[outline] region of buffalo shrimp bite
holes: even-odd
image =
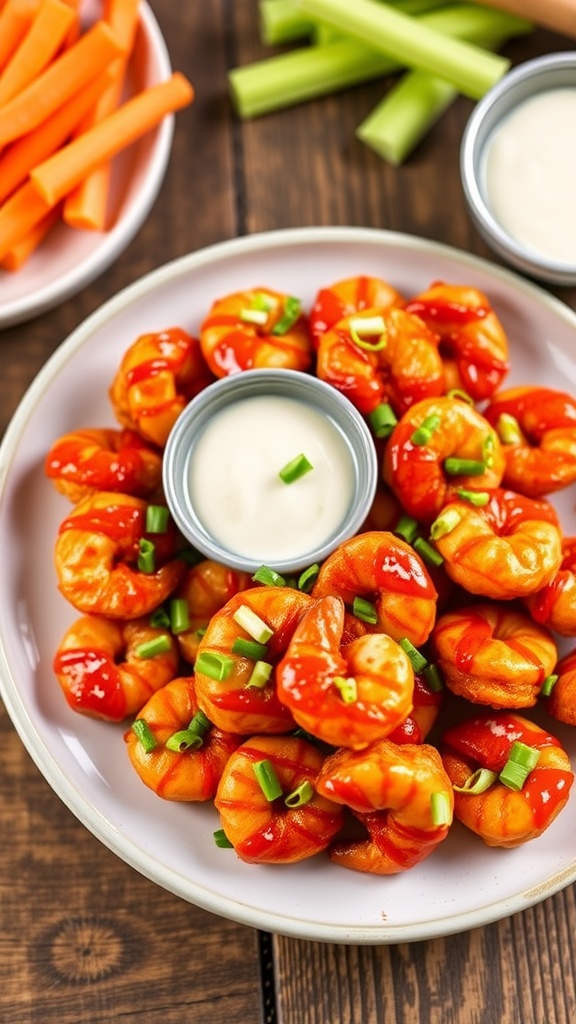
[[[538,837],[550,826],[567,802],[573,781],[573,774],[569,758],[556,738],[543,729],[514,712],[501,711],[470,718],[447,730],[442,737],[441,753],[444,766],[454,788],[454,816],[489,846],[514,847]]]
[[[315,347],[317,347],[322,335],[339,321],[354,314],[369,309],[385,310],[392,306],[401,308],[405,303],[403,296],[391,285],[386,280],[366,275],[362,275],[343,279],[319,290],[315,298],[310,315],[310,326]]]
[[[104,428],[86,428],[71,432],[58,438],[51,447],[45,461],[46,476],[53,482],[57,490],[74,503],[98,491],[119,492],[146,498],[159,490],[162,478],[162,454],[152,445],[144,441],[135,431]]]
[[[558,570],[549,583],[525,599],[525,603],[533,619],[562,636],[569,637],[576,637],[576,537],[562,537],[562,560]]]

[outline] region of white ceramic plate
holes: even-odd
[[[488,292],[509,333],[513,367],[509,380],[576,389],[576,316],[557,300],[510,273],[462,253],[411,237],[364,229],[324,228],[277,232],[224,243],[173,262],[126,289],[83,323],[50,359],[24,397],[0,448],[0,546],[3,554],[0,581],[1,678],[3,699],[26,748],[59,797],[102,842],[143,874],[192,903],[245,924],[308,939],[346,943],[375,944],[428,938],[479,926],[530,906],[576,879],[576,795],[543,837],[514,851],[492,850],[457,824],[439,851],[404,875],[383,878],[354,873],[332,865],[322,856],[292,867],[250,866],[238,861],[233,851],[215,849],[211,833],[219,824],[213,807],[165,803],[144,787],[128,762],[120,728],[87,719],[68,710],[51,670],[52,656],[65,628],[77,615],[57,593],[51,554],[57,529],[69,506],[43,477],[43,460],[51,440],[78,426],[115,425],[106,392],[124,350],[140,333],[178,324],[195,332],[212,299],[246,286],[265,285],[299,295],[308,306],[319,286],[359,273],[381,275],[409,295],[438,278],[475,285]],[[552,730],[564,741],[576,768],[576,732],[556,725]],[[563,496],[565,528],[574,531],[572,492]]]
[[[111,228],[104,233],[75,230],[59,222],[24,266],[15,273],[0,270],[0,329],[25,321],[59,304],[78,292],[106,270],[129,244],[146,219],[159,192],[167,166],[172,142],[174,118],[170,115],[155,129],[115,158],[110,208],[115,217]],[[126,98],[143,88],[165,80],[171,73],[170,60],[162,34],[149,6],[142,1],[139,29],[126,83]],[[88,24],[95,20],[101,7],[95,0],[82,0],[83,20]]]

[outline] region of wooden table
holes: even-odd
[[[3,711],[1,729],[0,1020],[5,1024],[100,1024],[114,1022],[149,1024],[282,1022],[286,1024],[412,1024],[416,1020],[439,1024],[573,1024],[576,1014],[573,938],[576,927],[575,888],[570,887],[521,914],[465,934],[421,943],[379,947],[334,946],[267,935],[210,915],[159,889],[107,851],[63,806],[36,769]],[[147,271],[176,256],[237,235],[300,225],[354,225],[387,228],[445,242],[483,256],[490,256],[467,216],[459,181],[458,146],[472,102],[460,98],[404,167],[390,168],[354,139],[354,128],[376,103],[385,86],[377,82],[246,124],[234,120],[227,94],[226,69],[263,55],[257,29],[256,0],[213,0],[201,3],[155,0],[154,6],[175,66],[189,75],[198,90],[194,106],[178,115],[172,158],[163,190],[145,226],[111,270],[73,299],[40,318],[2,333],[2,372],[0,376],[0,425],[4,428],[33,376],[70,331],[105,300]],[[507,47],[514,62],[573,45],[561,37],[542,31]],[[576,288],[556,292],[576,310]]]

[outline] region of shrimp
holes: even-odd
[[[270,367],[305,371],[310,368],[312,347],[307,317],[302,313],[298,299],[266,288],[255,288],[224,296],[214,302],[200,329],[200,344],[206,361],[215,376],[221,378],[243,370]]]
[[[435,544],[444,561],[444,568],[451,578],[470,593],[498,600],[507,600],[526,597],[550,583],[559,569],[562,559],[562,538],[556,513],[551,505],[544,500],[536,501],[507,490],[497,489],[487,495],[487,503],[480,508],[462,499],[452,500],[444,508],[431,528]]]
[[[138,618],[154,610],[174,591],[184,576],[186,569],[185,562],[175,557],[177,538],[174,529],[168,529],[166,533],[153,535],[153,541],[146,533],[146,511],[149,504],[141,498],[108,492],[97,492],[78,503],[60,525],[55,547],[55,562],[59,591],[78,611],[122,619]],[[138,568],[138,556],[145,541],[153,545],[154,567],[149,571]]]
[[[126,350],[109,390],[109,395],[115,415],[119,423],[135,431],[145,439],[162,448],[176,420],[187,403],[213,380],[204,360],[198,340],[180,328],[175,327],[161,331],[142,335]]]
[[[285,733],[295,729],[295,724],[291,712],[278,698],[275,680],[275,667],[287,648],[298,622],[311,603],[310,595],[287,587],[259,586],[237,594],[228,600],[222,609],[214,614],[199,645],[195,663],[196,692],[200,708],[212,722],[224,731],[248,735],[256,733]],[[254,614],[272,635],[253,653],[244,645],[252,643],[252,637],[239,622],[246,614],[251,618]],[[264,676],[260,676],[258,663],[264,666]]]
[[[556,645],[549,631],[535,623],[527,612],[500,603],[480,602],[458,608],[439,617],[433,630],[432,641],[438,665],[450,691],[472,702],[499,708],[519,709],[533,706],[536,702],[543,682],[553,671],[558,657]]]
[[[309,741],[293,736],[256,736],[247,740],[232,754],[225,767],[216,793],[215,806],[219,812],[224,833],[240,859],[249,863],[294,863],[313,856],[325,849],[343,825],[343,812],[341,807],[315,792],[315,784],[323,762],[323,755]],[[263,762],[270,766],[281,791],[275,799],[269,799],[259,784],[256,767]]]
[[[383,465],[384,480],[391,487],[407,513],[421,523],[428,524],[434,520],[451,495],[463,490],[475,489],[485,491],[499,486],[504,472],[504,457],[500,441],[494,429],[483,416],[468,403],[459,398],[443,396],[417,403],[408,410],[393,429],[385,449]]]
[[[525,603],[534,620],[561,635],[567,637],[576,637],[576,537],[562,537],[562,559],[559,569],[550,582],[535,593],[525,598]]]
[[[144,497],[150,496],[160,488],[162,477],[162,459],[160,453],[133,431],[102,428],[86,428],[69,433],[57,439],[51,447],[45,461],[45,471],[48,478],[52,480],[57,490],[74,503],[97,491],[119,492]]]
[[[569,486],[576,481],[576,399],[564,392],[542,387],[516,387],[501,392],[494,397],[484,414],[497,430],[502,441],[506,465],[503,481],[506,486],[535,499]]]
[[[381,311],[392,306],[402,308],[405,304],[405,299],[396,289],[385,280],[371,276],[361,275],[356,277],[339,280],[330,286],[322,288],[317,293],[310,314],[310,326],[315,347],[317,348],[322,335],[339,321],[358,312],[368,309],[377,309]]]
[[[174,801],[205,801],[213,798],[226,763],[241,741],[239,737],[223,732],[204,720],[199,728],[195,729],[199,711],[192,677],[176,677],[151,696],[140,710],[136,721],[124,736],[130,761],[143,783],[161,798]],[[147,729],[144,739],[139,730],[143,722]]]
[[[545,699],[545,705],[549,714],[558,721],[572,726],[576,725],[576,651],[573,650],[560,659],[555,667],[553,675],[557,677],[550,693]]]
[[[79,618],[66,630],[53,660],[53,669],[69,706],[75,711],[88,716],[113,722],[120,722],[139,711],[153,694],[175,677],[179,663],[179,655],[176,643],[170,634],[152,627],[146,617],[125,622],[87,614]],[[158,653],[145,653],[156,645],[160,648]]]
[[[441,708],[444,702],[444,694],[443,689],[432,690],[423,676],[420,672],[414,671],[413,710],[407,717],[387,738],[397,744],[412,743],[422,743],[431,731],[438,717]]]
[[[556,738],[522,716],[505,710],[468,719],[447,730],[442,737],[441,754],[446,771],[454,787],[454,816],[491,847],[514,847],[540,836],[550,825],[566,804],[573,780],[573,774],[568,756]],[[521,789],[517,791],[500,781],[500,774],[508,761],[515,741],[538,752],[537,764],[529,773]],[[485,781],[474,784],[482,768]]]
[[[368,310],[338,322],[319,339],[316,375],[345,395],[362,414],[370,415],[383,403],[390,404],[396,415],[401,415],[416,402],[442,394],[445,389],[444,372],[435,337],[420,319],[394,307],[384,311]],[[376,321],[381,329],[374,338],[362,335],[362,322]]]
[[[368,602],[370,615],[361,622],[350,613],[346,624],[352,638],[359,630],[385,633],[397,641],[407,638],[415,647],[421,646],[429,636],[435,620],[437,594],[425,564],[409,544],[387,531],[373,531],[355,536],[339,545],[323,563],[311,593],[314,598],[331,595],[340,596],[352,613],[356,597]]]
[[[474,401],[482,401],[489,398],[501,384],[509,370],[508,343],[506,334],[486,295],[476,288],[435,281],[429,288],[406,303],[406,310],[421,318],[440,338],[440,352],[443,358],[448,388],[464,389]]]
[[[188,610],[189,623],[187,629],[179,633],[177,637],[182,655],[190,664],[194,663],[202,636],[212,616],[224,606],[231,597],[253,586],[252,577],[248,573],[233,569],[209,559],[204,559],[188,569],[186,576],[173,597],[185,600]]]
[[[387,738],[376,742],[362,752],[339,750],[327,758],[317,780],[317,789],[323,796],[350,807],[368,834],[368,838],[337,839],[329,849],[330,860],[342,866],[360,871],[383,875],[395,874],[411,868],[431,854],[448,835],[453,813],[453,793],[451,783],[436,749],[428,744],[396,744]],[[441,811],[438,819],[436,815],[437,803]]]
[[[338,597],[324,597],[316,600],[297,626],[284,656],[276,670],[278,697],[290,710],[295,721],[310,734],[331,745],[362,749],[377,739],[389,735],[411,713],[414,682],[412,665],[404,650],[389,635],[370,633],[342,645],[345,622],[344,602]]]

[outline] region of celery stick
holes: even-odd
[[[273,46],[290,43],[311,36],[315,28],[315,21],[299,12],[297,0],[260,0],[259,9],[260,36],[263,43]]]
[[[448,81],[464,94],[477,101],[509,70],[510,62],[507,58],[487,52],[472,44],[443,36],[418,19],[411,17],[375,0],[299,0],[301,12],[333,25],[369,46],[409,67],[427,71]]]
[[[398,64],[383,55],[370,50],[353,40],[343,39],[324,45],[309,47],[282,54],[230,70],[228,77],[232,100],[236,112],[244,119],[251,118],[333,92],[361,82],[381,77],[398,69]]]
[[[348,36],[325,45],[302,48],[233,69],[229,73],[229,83],[233,104],[238,115],[243,118],[252,118],[398,71],[401,65]],[[525,20],[502,12],[467,3],[431,11],[420,16],[417,22],[427,25],[446,35],[471,40],[480,38],[482,34],[497,37],[508,36],[524,33],[531,24]]]
[[[420,71],[407,72],[357,129],[356,136],[379,155],[396,166],[403,162],[426,133],[432,127],[458,94],[455,88],[443,80]],[[489,49],[497,50],[510,35],[497,35],[480,31],[468,33],[465,38]],[[518,22],[514,35],[525,34],[531,30],[531,24]]]

